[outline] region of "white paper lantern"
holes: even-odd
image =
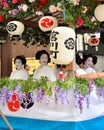
[[[98,45],[100,41],[99,38],[95,37],[91,37],[88,41],[88,44],[91,46],[97,46]]]
[[[57,27],[52,30],[50,37],[50,54],[51,52],[50,56],[53,63],[57,64],[66,65],[72,62],[74,58],[75,54],[75,32],[72,28],[66,27],[60,26],[62,27]]]
[[[11,21],[7,24],[6,28],[9,34],[14,35],[21,35],[23,33],[24,29],[24,24],[22,22],[18,21]]]
[[[83,51],[83,35],[81,34],[77,34],[77,43],[76,50],[79,51]]]
[[[45,31],[50,31],[56,27],[58,26],[58,22],[56,18],[52,16],[46,16],[42,17],[39,21],[39,26],[42,31],[47,32]]]
[[[88,40],[91,38],[90,34],[86,33],[84,33],[84,43],[87,44],[88,44]]]
[[[95,8],[94,14],[97,20],[101,22],[104,21],[104,4],[100,5]]]

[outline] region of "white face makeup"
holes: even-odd
[[[93,61],[92,57],[88,57],[86,61],[85,62],[85,66],[88,67],[92,67],[93,64],[92,59]]]
[[[22,61],[20,59],[16,59],[15,62],[16,69],[18,70],[22,68]]]
[[[40,64],[43,65],[47,65],[48,61],[48,57],[47,54],[42,54],[40,58]]]

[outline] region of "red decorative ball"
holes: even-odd
[[[4,19],[4,15],[0,14],[0,22],[3,22],[5,18]]]
[[[48,0],[40,0],[40,3],[43,4],[47,4],[48,2]]]

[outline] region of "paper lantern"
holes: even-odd
[[[56,18],[52,16],[46,16],[42,17],[39,21],[39,26],[42,31],[47,32],[45,31],[50,31],[56,27],[58,26],[58,22]]]
[[[75,32],[72,28],[60,26],[61,27],[57,27],[52,30],[50,37],[50,54],[51,52],[50,56],[53,63],[54,62],[56,64],[66,65],[72,62],[74,58],[75,52]]]
[[[92,37],[88,40],[88,44],[91,46],[97,46],[98,45],[100,41],[99,42],[99,38],[93,37]]]
[[[83,35],[81,34],[77,34],[77,43],[76,50],[79,51],[83,51]]]
[[[24,29],[24,24],[22,22],[18,21],[12,21],[8,23],[6,27],[7,30],[9,34],[14,35],[21,35],[23,33]]]
[[[84,43],[87,44],[88,44],[88,40],[91,38],[90,34],[86,33],[84,33]]]
[[[100,5],[95,8],[94,14],[97,20],[101,22],[104,21],[104,4]]]

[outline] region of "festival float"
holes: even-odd
[[[17,41],[23,40],[26,47],[31,43],[31,45],[36,45],[43,42],[45,44],[50,46],[50,58],[54,64],[60,65],[60,71],[62,72],[63,68],[61,67],[69,64],[73,61],[75,57],[75,53],[79,51],[83,51],[82,43],[83,39],[82,34],[90,32],[103,31],[104,27],[100,28],[104,21],[103,10],[104,5],[101,0],[84,0],[80,1],[74,0],[56,0],[55,2],[52,0],[26,0],[28,1],[20,0],[2,0],[0,3],[0,30],[1,38],[0,36],[1,46],[6,42]],[[82,78],[70,77],[64,78],[62,77],[53,82],[43,75],[41,79],[34,79],[30,76],[27,80],[11,80],[8,78],[0,78],[0,112],[3,119],[6,123],[10,130],[12,130],[13,125],[10,125],[8,121],[5,116],[10,117],[28,119],[33,119],[47,121],[74,122],[77,126],[70,127],[72,129],[83,129],[80,126],[86,127],[80,122],[99,118],[104,115],[103,105],[104,107],[104,79],[97,76],[93,79],[88,77],[86,78]],[[95,36],[90,36],[86,43],[86,46],[97,47],[100,43],[99,38]],[[98,130],[99,124],[96,126],[91,126],[92,130],[94,128]],[[31,126],[31,130],[36,128],[33,126]],[[0,126],[2,130],[5,126]],[[84,128],[84,129],[88,130],[90,127]],[[57,130],[61,128],[59,128],[52,128]],[[66,23],[68,26],[64,26]],[[68,126],[66,129],[70,129]],[[23,130],[20,127],[19,130]],[[79,42],[77,41],[79,37]],[[103,127],[101,125],[101,130]],[[25,129],[25,126],[22,128]],[[78,47],[76,50],[76,46]],[[78,122],[80,125],[77,124]]]

